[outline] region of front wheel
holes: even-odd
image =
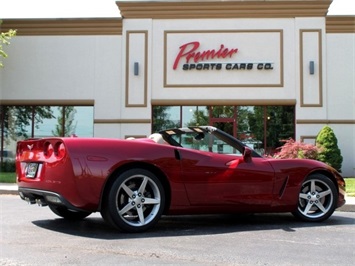
[[[163,187],[159,179],[152,173],[144,169],[132,169],[120,174],[113,184],[110,190],[104,208],[104,219],[110,222],[123,231],[128,232],[142,232],[151,228],[157,223],[161,216],[164,209],[165,199],[165,195]]]
[[[304,221],[311,222],[320,222],[325,220],[329,218],[333,213],[336,207],[337,202],[338,194],[337,190],[333,182],[327,177],[323,175],[319,174],[314,174],[305,179],[301,187],[301,190],[299,194],[298,208],[293,214],[298,218]]]
[[[69,220],[81,220],[90,215],[92,213],[90,212],[76,211],[70,210],[65,207],[59,206],[49,205],[49,207],[52,211],[54,213],[59,216]]]

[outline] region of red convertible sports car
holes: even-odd
[[[147,138],[135,139],[71,138],[57,138],[31,139],[18,142],[16,160],[18,189],[20,197],[27,202],[47,206],[56,214],[67,219],[82,219],[94,212],[99,211],[107,223],[125,232],[142,232],[154,226],[162,215],[227,213],[290,212],[302,220],[312,222],[323,221],[330,217],[336,208],[345,204],[345,182],[338,172],[329,166],[319,161],[300,159],[268,159],[261,156],[242,142],[215,127],[207,126],[192,127],[164,130]]]

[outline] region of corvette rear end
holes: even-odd
[[[19,142],[17,148],[17,179],[20,197],[30,203],[36,203],[45,206],[49,204],[64,205],[74,210],[87,207],[87,202],[83,200],[77,192],[75,182],[72,164],[68,157],[68,151],[62,139],[54,138],[50,139],[37,140],[33,139]],[[70,204],[67,199],[70,199]]]

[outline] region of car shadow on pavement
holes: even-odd
[[[100,216],[90,216],[83,220],[79,221],[71,221],[59,218],[33,221],[34,225],[45,229],[75,236],[90,238],[111,240],[109,239],[125,239],[182,236],[207,235],[266,230],[282,230],[286,232],[296,232],[298,228],[317,227],[321,227],[337,225],[347,225],[355,223],[355,219],[347,217],[339,212],[326,221],[319,223],[309,223],[296,220],[292,215],[287,213],[277,214],[261,214],[215,215],[199,215],[177,216],[163,216],[154,228],[142,233],[123,233],[107,225]]]

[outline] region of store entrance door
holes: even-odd
[[[236,137],[237,133],[236,126],[237,116],[236,107],[234,106],[211,106],[210,110],[209,111],[209,117],[210,125],[215,127],[235,137]]]

